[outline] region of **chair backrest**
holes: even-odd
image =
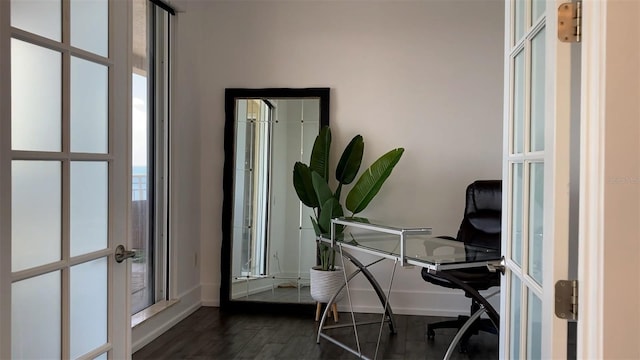
[[[469,185],[466,190],[466,202],[464,216],[459,230],[457,236],[457,240],[461,241],[468,245],[474,245],[492,248],[496,249],[500,249],[501,239],[501,217],[502,195],[502,180],[478,180]]]

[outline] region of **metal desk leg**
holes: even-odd
[[[389,301],[394,278],[398,262],[397,259],[394,261],[394,265],[392,273],[390,279],[389,284],[389,288],[386,295],[386,300],[384,306],[385,314],[383,314],[380,324],[379,332],[377,341],[376,348],[374,355],[374,360],[375,358],[376,360],[379,349],[379,345],[381,340],[382,331],[384,324],[385,316],[387,308],[389,308]]]
[[[359,269],[355,272],[361,271],[368,281],[372,286],[376,293],[379,299],[382,306],[384,307],[387,302],[387,297],[384,292],[380,285],[375,278],[367,268],[367,267],[372,265],[384,259],[381,259],[371,264],[367,265],[362,264],[361,262],[352,256],[347,252],[343,251],[343,256],[349,260],[353,264]],[[395,323],[392,310],[390,306],[387,306],[385,310],[389,322],[390,332],[396,335]],[[348,278],[351,279],[352,277]]]
[[[327,327],[326,329],[349,326],[353,326],[356,336],[356,343],[359,345],[357,351],[351,348],[334,339],[330,336],[323,333],[325,322],[329,315],[331,306],[335,301],[338,295],[345,287],[348,289],[347,283],[361,272],[367,279],[376,292],[384,310],[383,317],[381,322],[371,322],[381,324],[379,338],[385,319],[388,321],[391,333],[395,335],[396,329],[393,314],[388,302],[388,297],[375,278],[367,268],[385,259],[381,258],[367,265],[365,265],[342,249],[341,250],[342,259],[346,258],[358,268],[347,276],[345,271],[345,282],[336,293],[333,294],[329,301],[321,319],[318,330],[317,343],[319,343],[321,337],[337,345],[363,359],[368,359],[361,352],[357,335],[357,330],[354,316],[352,310],[352,324],[346,325],[335,325]],[[343,271],[347,270],[343,265]]]

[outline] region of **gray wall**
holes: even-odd
[[[219,299],[224,108],[224,87],[331,87],[331,122],[334,138],[334,162],[353,135],[361,133],[366,141],[365,161],[367,165],[392,147],[404,147],[407,151],[387,183],[364,215],[404,223],[432,226],[435,234],[455,234],[463,211],[465,185],[476,179],[499,178],[501,173],[503,46],[503,4],[496,1],[421,1],[413,2],[343,1],[339,2],[181,1],[176,28],[176,92],[174,121],[185,125],[178,133],[176,159],[186,171],[182,182],[200,186],[177,195],[179,210],[190,214],[189,219],[181,215],[179,227],[187,227],[194,238],[181,237],[179,247],[187,268],[178,276],[191,285],[202,284],[202,302],[207,305],[217,305]],[[394,284],[394,310],[399,313],[434,314],[452,314],[469,308],[466,300],[436,287],[429,287],[420,279],[418,269],[402,269]],[[356,305],[365,310],[374,305],[367,303],[365,286],[359,283],[355,288],[363,293]],[[200,251],[200,278],[187,266]],[[386,271],[385,264],[378,271]]]

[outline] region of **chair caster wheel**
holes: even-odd
[[[435,337],[435,331],[431,329],[427,329],[427,338],[430,339],[434,339]]]

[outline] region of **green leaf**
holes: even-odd
[[[351,239],[349,242],[346,243],[353,245],[358,245],[358,243],[355,239],[352,234],[349,234]]]
[[[313,208],[319,207],[319,203],[313,185],[311,171],[307,165],[297,161],[294,166],[293,175],[293,184],[298,198],[307,206]]]
[[[311,154],[310,165],[311,170],[315,171],[323,177],[328,183],[329,177],[329,160],[331,141],[331,132],[329,127],[326,126],[321,129],[314,142]]]
[[[329,246],[323,243],[318,243],[318,247],[319,257],[321,265],[321,269],[324,271],[328,271],[332,265],[331,263],[330,265],[330,259],[332,255],[335,252]]]
[[[316,196],[317,196],[317,200],[320,205],[321,211],[323,205],[328,199],[334,197],[331,190],[325,179],[321,177],[321,175],[314,171],[312,171],[311,175],[313,188]]]
[[[342,206],[335,198],[331,197],[321,206],[322,211],[319,216],[318,220],[318,224],[325,234],[330,234],[331,224],[331,219],[338,217],[342,217],[344,214]]]
[[[336,168],[336,180],[341,184],[350,184],[355,178],[358,172],[362,162],[364,149],[364,143],[361,135],[357,135],[352,139],[343,152]]]
[[[310,216],[311,221],[315,232],[316,236],[320,236],[322,235],[322,231],[319,226],[317,222],[313,217],[314,216]]]
[[[404,151],[402,147],[388,152],[375,161],[360,177],[354,186],[348,194],[346,198],[346,208],[354,214],[358,213],[365,209],[378,192],[391,173],[394,167],[400,159]]]

